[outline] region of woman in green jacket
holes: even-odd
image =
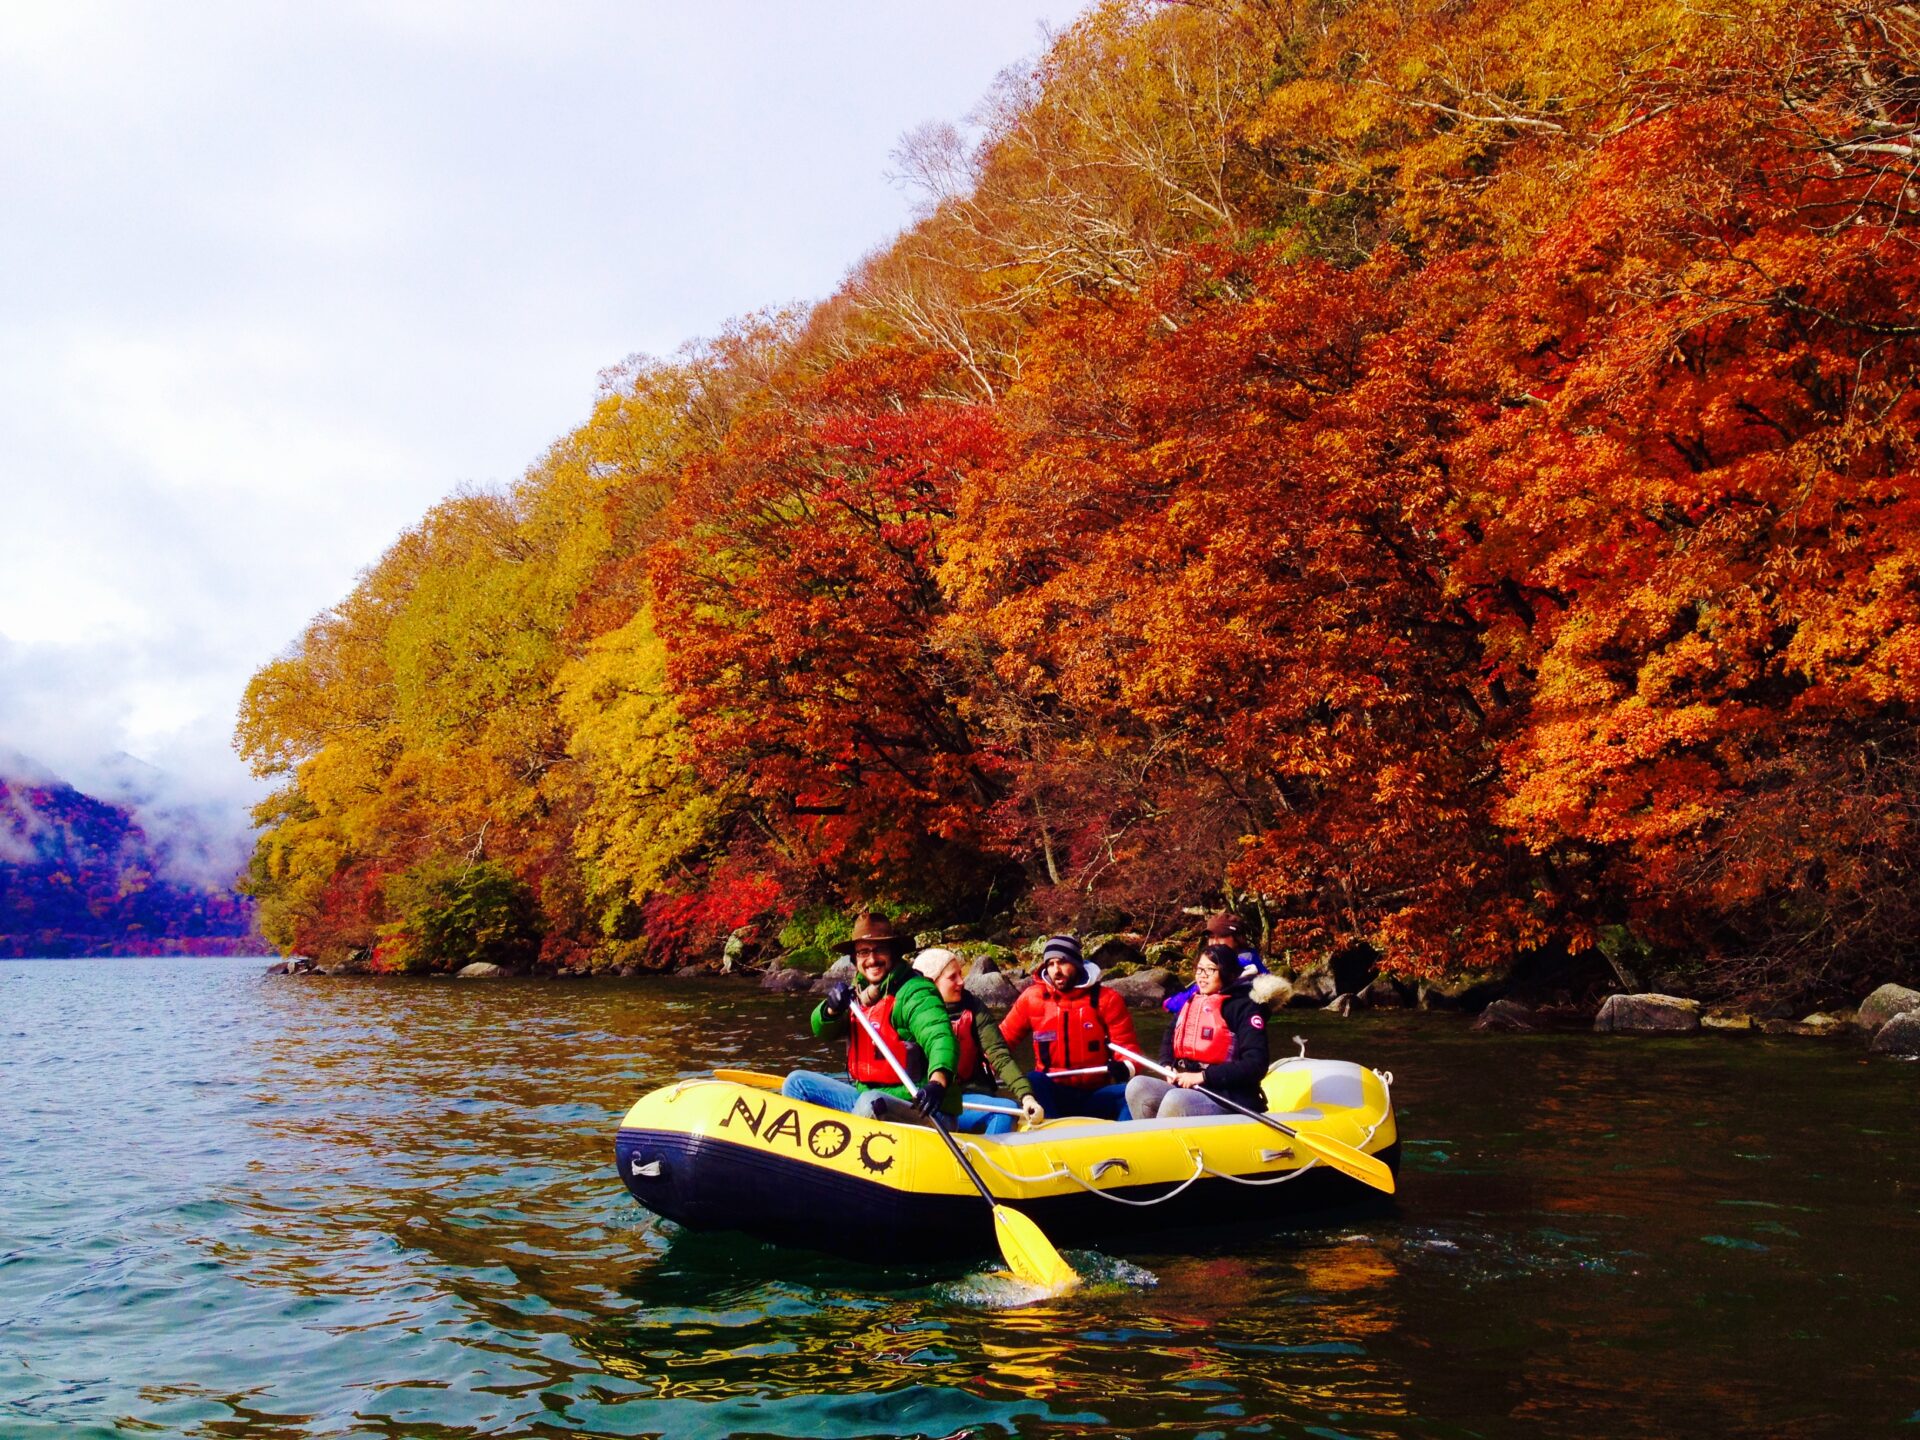
[[[964,989],[962,957],[942,947],[921,951],[912,968],[932,982],[941,999],[955,1039],[957,1084],[968,1093],[993,1096],[997,1086],[1010,1095],[1031,1123],[1045,1117],[1026,1074],[1016,1062],[986,1004]],[[973,1133],[998,1134],[1013,1130],[1016,1116],[997,1110],[964,1109],[954,1128]]]

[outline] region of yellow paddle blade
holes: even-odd
[[[1080,1284],[1080,1277],[1065,1261],[1033,1220],[1008,1206],[995,1204],[993,1211],[1000,1248],[1009,1268],[1017,1278],[1055,1293],[1064,1293]]]
[[[1389,1167],[1375,1157],[1342,1142],[1295,1129],[1292,1134],[1295,1141],[1327,1164],[1364,1183],[1392,1195],[1396,1188],[1395,1178]]]
[[[745,1070],[722,1068],[713,1071],[713,1076],[716,1080],[764,1089],[779,1089],[784,1082],[783,1076]]]

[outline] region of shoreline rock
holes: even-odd
[[[1691,1034],[1700,1031],[1700,1003],[1696,1000],[1655,993],[1611,995],[1603,1004],[1594,1021],[1593,1030],[1598,1033],[1657,1035],[1664,1034]]]
[[[1880,1026],[1869,1043],[1869,1050],[1874,1053],[1901,1056],[1920,1056],[1920,1008],[1897,1014]]]
[[[1160,1004],[1174,988],[1173,976],[1166,968],[1154,967],[1108,981],[1103,978],[1101,983],[1105,988],[1122,997],[1131,1008],[1146,1008]]]
[[[1881,985],[1862,1001],[1854,1017],[1854,1023],[1871,1037],[1876,1035],[1889,1022],[1900,1015],[1920,1011],[1920,991],[1890,983]]]

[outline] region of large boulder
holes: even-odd
[[[1344,1018],[1351,1016],[1354,1006],[1354,997],[1346,992],[1336,996],[1323,1007],[1327,1011],[1337,1014]]]
[[[816,977],[805,970],[791,967],[781,967],[776,965],[768,969],[761,982],[761,988],[778,993],[793,992],[804,992],[809,988]]]
[[[1130,1007],[1147,1007],[1161,1003],[1174,987],[1173,975],[1166,968],[1155,967],[1109,981],[1103,980],[1102,985],[1124,999]]]
[[[1659,994],[1644,993],[1611,995],[1602,1006],[1594,1022],[1594,1031],[1604,1033],[1645,1034],[1689,1034],[1700,1030],[1700,1003],[1695,1000]]]
[[[1385,1009],[1405,1008],[1410,998],[1397,982],[1386,976],[1376,976],[1356,997],[1358,1002],[1372,1008]]]
[[[500,966],[490,962],[473,962],[455,972],[456,978],[471,979],[498,978],[504,976],[507,972]]]
[[[1006,975],[990,969],[977,971],[967,976],[964,982],[964,988],[995,1012],[1004,1012],[1019,995],[1020,989]]]
[[[839,957],[821,975],[813,977],[809,987],[812,993],[823,994],[835,984],[844,981],[850,984],[855,984],[857,972],[852,960],[846,957]]]
[[[1146,965],[1179,970],[1188,958],[1191,947],[1183,941],[1168,939],[1149,943],[1142,948],[1143,960]]]
[[[1533,1010],[1520,1002],[1510,999],[1499,999],[1487,1006],[1473,1022],[1471,1029],[1477,1032],[1528,1033],[1540,1030],[1544,1027]]]
[[[1501,998],[1502,980],[1486,973],[1471,973],[1442,979],[1421,980],[1415,987],[1415,1002],[1420,1010],[1483,1012],[1494,1001]]]
[[[1335,998],[1337,990],[1331,973],[1325,968],[1291,976],[1292,990],[1289,1005],[1323,1007]]]
[[[1897,1016],[1920,1010],[1920,991],[1893,984],[1883,984],[1862,1001],[1855,1016],[1855,1024],[1870,1035],[1875,1035],[1891,1020]]]
[[[1880,1027],[1871,1040],[1869,1047],[1873,1052],[1905,1056],[1920,1056],[1920,1008],[1897,1014]]]
[[[1083,940],[1083,953],[1086,959],[1110,972],[1120,968],[1132,971],[1145,965],[1145,958],[1142,948],[1142,937],[1127,932],[1089,936]]]
[[[967,961],[966,975],[969,979],[978,975],[1000,972],[1012,975],[1021,971],[1020,959],[1014,951],[1004,946],[983,942],[964,945],[960,948]]]

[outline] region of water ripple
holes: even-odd
[[[1069,1297],[1038,1297],[991,1264],[878,1268],[677,1229],[635,1208],[611,1172],[611,1130],[634,1093],[727,1062],[774,1070],[822,1060],[797,1001],[719,985],[571,985],[261,980],[257,962],[3,963],[6,1027],[0,1066],[0,1436],[391,1437],[565,1436],[1176,1435],[1466,1436],[1873,1433],[1913,1414],[1902,1377],[1920,1370],[1912,1275],[1888,1257],[1920,1252],[1920,1221],[1886,1197],[1920,1192],[1907,1069],[1862,1065],[1837,1049],[1470,1038],[1446,1017],[1298,1022],[1318,1053],[1343,1053],[1394,1069],[1408,1143],[1399,1212],[1311,1230],[1202,1233],[1121,1256],[1059,1240],[1088,1283]]]

